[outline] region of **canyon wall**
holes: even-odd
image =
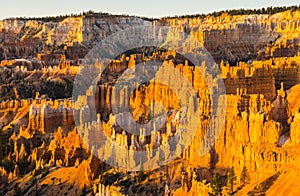
[[[299,34],[300,30],[299,17],[299,11],[286,11],[272,15],[238,15],[232,16],[225,14],[218,17],[209,16],[205,17],[182,18],[174,19],[163,18],[158,20],[148,21],[137,17],[125,16],[114,16],[97,14],[86,16],[68,17],[60,22],[44,22],[36,20],[8,19],[1,21],[0,26],[1,59],[21,58],[28,57],[34,57],[39,53],[46,53],[50,51],[58,53],[64,54],[64,50],[78,44],[77,53],[88,48],[92,48],[95,44],[104,38],[118,31],[132,27],[150,25],[166,25],[176,29],[181,32],[185,32],[186,36],[191,35],[195,37],[211,54],[218,64],[221,60],[228,61],[231,65],[235,65],[237,61],[259,60],[268,59],[272,57],[295,56],[299,51]],[[69,59],[75,56],[69,55]]]

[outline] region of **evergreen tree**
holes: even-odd
[[[242,172],[241,173],[240,181],[242,185],[243,186],[244,186],[249,183],[250,179],[250,177],[247,169],[244,165]]]
[[[3,140],[2,129],[0,129],[0,160],[2,160],[4,156],[3,147],[4,149]]]
[[[14,188],[14,196],[19,196],[23,195],[22,192],[21,188],[17,186],[14,186],[13,190]]]
[[[51,178],[52,182],[53,186],[55,182],[55,179],[57,178],[53,177]]]
[[[231,167],[228,172],[227,175],[227,186],[229,190],[228,194],[231,195],[232,195],[234,191],[233,192],[233,187],[235,183],[236,179],[236,177],[235,172],[233,167]]]
[[[144,172],[143,171],[139,171],[138,173],[137,180],[139,183],[145,180],[146,178],[146,176]]]
[[[218,196],[222,195],[222,189],[223,185],[221,177],[219,173],[216,173],[213,178],[213,179],[210,184],[212,191],[212,193],[209,193],[209,195],[214,196]]]
[[[80,196],[84,196],[87,195],[87,188],[85,184],[84,185],[83,189],[82,187],[82,192]]]
[[[22,160],[26,159],[27,155],[26,149],[24,143],[22,143],[21,146],[19,156],[20,161],[24,161]]]

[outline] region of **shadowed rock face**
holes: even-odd
[[[280,122],[284,128],[285,127],[289,125],[288,124],[287,121],[289,117],[288,114],[288,102],[284,99],[281,97],[279,95],[273,103],[274,107],[272,111],[272,119],[277,122]]]
[[[157,51],[150,54],[125,54],[110,63],[96,87],[90,88],[77,98],[87,105],[80,108],[70,100],[74,78],[77,73],[80,61],[95,43],[117,31],[139,25],[145,25],[151,22],[127,16],[107,16],[71,17],[59,22],[45,22],[30,20],[5,20],[0,22],[0,72],[0,193],[11,194],[20,192],[16,187],[22,188],[21,194],[48,193],[64,193],[81,194],[85,184],[89,191],[116,194],[146,194],[163,195],[165,190],[169,190],[176,195],[193,194],[207,194],[210,190],[208,183],[204,180],[211,181],[213,173],[217,172],[225,176],[228,168],[234,167],[238,182],[244,182],[243,175],[248,172],[249,181],[254,183],[280,172],[299,170],[300,117],[299,112],[298,90],[300,63],[299,46],[299,12],[285,12],[270,16],[266,15],[233,16],[223,15],[219,17],[173,19],[163,19],[152,22],[165,24],[176,28],[181,32],[196,36],[200,43],[205,46],[219,65],[226,89],[226,116],[217,140],[208,153],[200,157],[199,150],[205,137],[212,137],[215,129],[207,130],[210,120],[218,124],[218,119],[211,119],[211,99],[205,79],[194,67],[169,51]],[[177,94],[165,85],[148,82],[141,85],[132,92],[126,89],[119,93],[113,85],[126,69],[134,67],[139,63],[154,58],[174,67],[181,73],[187,77],[197,94],[192,103],[198,102],[200,108],[197,132],[188,148],[182,149],[184,139],[179,137],[177,146],[170,142],[173,136],[181,131],[179,127],[182,113],[179,111],[183,103],[179,103]],[[158,160],[168,156],[172,151],[183,152],[180,156],[166,166],[146,172],[147,176],[140,174],[130,173],[114,168],[97,158],[97,144],[105,137],[124,148],[118,149],[107,148],[103,152],[103,156],[117,164],[127,163],[132,167],[140,167],[141,158],[130,154],[128,150],[148,150],[147,160],[154,156]],[[131,114],[134,121],[145,124],[154,116],[162,113],[163,109],[158,107],[153,109],[154,101],[160,102],[168,114],[166,122],[160,127],[151,126],[151,134],[146,136],[144,129],[140,129],[138,134],[128,133],[117,122],[127,123]],[[111,104],[117,103],[127,104],[131,109],[130,114],[118,109],[117,114],[113,114]],[[91,109],[95,100],[97,116],[92,117]],[[142,166],[156,165],[160,163],[152,162]],[[105,131],[98,134],[100,124]],[[286,89],[291,88],[286,95],[281,81]],[[75,129],[75,119],[81,125]],[[188,110],[186,116],[191,116]],[[168,74],[175,77],[175,73]]]

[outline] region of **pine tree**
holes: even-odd
[[[236,178],[235,172],[233,167],[231,167],[228,172],[227,175],[227,186],[229,190],[228,194],[231,195],[232,195],[234,191],[233,192],[233,187],[235,183],[237,176]]]
[[[0,128],[0,160],[2,160],[4,156],[3,147],[4,147],[3,142],[2,128],[1,130]]]
[[[82,187],[82,192],[80,196],[84,196],[87,195],[87,188],[85,184],[84,185],[83,189]]]
[[[57,178],[53,177],[51,178],[52,182],[53,186],[55,182],[55,179]]]
[[[139,171],[138,173],[137,180],[139,183],[145,180],[146,178],[146,176],[144,172],[143,171]]]
[[[210,185],[212,190],[212,191],[213,192],[208,194],[211,195],[218,196],[222,194],[222,189],[223,185],[221,177],[219,173],[216,173],[213,178],[213,180],[212,180]]]
[[[22,160],[26,159],[27,155],[26,149],[24,144],[22,142],[19,154],[19,157],[20,161],[24,161]]]
[[[250,179],[250,177],[247,169],[244,165],[242,172],[241,173],[240,181],[242,185],[243,186],[244,186],[249,183]]]

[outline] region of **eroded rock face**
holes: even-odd
[[[35,20],[26,20],[18,19],[1,21],[0,30],[0,40],[2,44],[1,49],[2,59],[29,57],[34,57],[37,53],[41,53],[45,54],[53,49],[57,54],[64,54],[66,48],[71,47],[74,53],[74,45],[76,55],[68,53],[68,58],[75,59],[82,56],[82,52],[86,53],[87,45],[89,49],[96,43],[115,32],[135,26],[152,25],[168,25],[175,28],[179,31],[195,37],[212,55],[218,64],[222,60],[229,61],[232,65],[241,60],[246,61],[255,59],[256,57],[260,60],[272,57],[291,57],[295,55],[299,52],[299,11],[288,11],[270,16],[270,15],[231,16],[227,14],[218,17],[171,19],[161,19],[150,22],[137,17],[121,16],[113,16],[97,14],[87,16],[69,17],[60,22],[43,22]]]
[[[104,72],[103,76],[96,87],[91,87],[76,99],[86,106],[73,105],[72,100],[59,98],[70,97],[73,78],[79,70],[76,66],[94,44],[114,32],[138,25],[146,25],[152,22],[125,16],[106,16],[72,17],[59,22],[46,22],[18,20],[5,20],[0,22],[0,58],[7,60],[1,60],[0,99],[15,99],[0,102],[0,127],[3,131],[9,147],[3,155],[9,161],[5,167],[0,167],[0,184],[22,178],[23,174],[32,172],[35,177],[47,175],[42,169],[59,167],[75,168],[81,171],[85,180],[93,182],[110,167],[97,158],[99,154],[119,165],[127,163],[130,168],[141,167],[140,162],[141,158],[135,156],[135,150],[144,150],[148,153],[144,160],[156,159],[161,160],[171,155],[171,150],[180,155],[178,160],[187,173],[174,167],[173,177],[181,176],[185,193],[195,187],[206,195],[209,190],[207,183],[193,180],[193,168],[201,173],[204,179],[211,180],[213,171],[220,171],[224,176],[226,168],[234,167],[239,180],[246,169],[252,182],[271,175],[287,166],[297,164],[297,147],[300,141],[300,121],[297,86],[292,87],[299,82],[299,12],[285,12],[270,16],[266,15],[234,16],[224,15],[217,17],[155,20],[156,25],[161,22],[176,28],[182,33],[195,36],[204,47],[212,54],[219,66],[225,83],[226,93],[226,116],[223,123],[216,118],[211,118],[211,93],[205,80],[213,78],[208,74],[204,76],[192,65],[177,58],[173,51],[155,52],[151,55],[141,54],[121,55],[120,59],[112,61]],[[120,91],[114,86],[119,76],[128,68],[136,68],[137,64],[144,62],[147,58],[156,60],[173,67],[185,76],[195,90],[196,96],[188,97],[187,102],[180,102],[175,90],[170,89],[167,85],[151,82],[139,86],[131,93],[126,87]],[[154,116],[164,112],[163,108],[153,108],[154,102],[158,102],[167,110],[168,116],[163,126],[150,125],[151,135],[145,135],[145,129],[139,129],[137,134],[127,133],[117,122],[126,123],[129,119],[120,106],[113,115],[111,104],[119,104],[132,109],[130,114],[136,122],[145,123]],[[186,105],[194,108],[196,102],[199,107],[198,126],[196,135],[189,146],[183,150],[185,139],[180,136],[180,120],[193,117],[191,110],[182,115],[180,108]],[[112,145],[100,150],[96,147],[105,137],[122,148],[116,151]],[[199,156],[199,150],[206,137],[206,148],[214,138],[218,138],[205,155]],[[176,72],[167,72],[160,70],[160,76],[179,78]],[[97,116],[90,114],[95,100]],[[15,60],[23,57],[38,57],[34,60]],[[145,164],[144,168],[161,164],[158,162]],[[215,136],[217,125],[222,123],[220,133]],[[176,145],[170,143],[171,138],[177,136]],[[214,121],[214,126],[207,130],[210,121]],[[286,89],[292,88],[286,96],[282,83]],[[79,126],[74,128],[74,120],[79,121]],[[177,89],[183,88],[183,84],[177,83]],[[34,95],[39,90],[44,96]],[[174,185],[173,189],[179,189],[180,185]],[[114,188],[104,187],[110,192]],[[100,125],[104,130],[100,132]]]
[[[224,127],[215,146],[213,151],[203,157],[199,157],[199,147],[204,136],[201,132],[195,138],[193,142],[183,155],[184,159],[189,161],[194,167],[205,166],[210,168],[219,167],[227,167],[234,166],[238,175],[242,172],[242,168],[246,167],[250,174],[252,179],[259,179],[264,177],[279,169],[283,165],[293,162],[293,158],[288,149],[276,147],[282,128],[279,122],[275,122],[268,117],[272,108],[271,103],[265,99],[263,95],[248,94],[242,89],[238,89],[237,95],[227,95],[227,106],[228,104],[227,116]],[[100,166],[101,161],[94,157],[88,159],[90,155],[81,140],[81,136],[74,131],[70,132],[66,135],[60,127],[54,135],[48,147],[44,144],[37,148],[33,147],[37,145],[32,142],[37,138],[31,136],[33,130],[39,130],[41,135],[49,132],[47,123],[54,127],[60,122],[64,123],[64,115],[68,110],[62,102],[58,102],[52,106],[56,106],[58,109],[49,109],[52,107],[47,102],[38,99],[31,102],[32,104],[29,114],[28,132],[22,129],[15,139],[17,147],[14,155],[20,159],[24,153],[24,147],[20,144],[25,143],[28,149],[34,150],[30,156],[30,150],[26,152],[30,158],[30,162],[35,165],[35,169],[51,166],[78,166],[82,163],[85,167],[85,176],[88,180],[96,178],[100,171],[92,169]],[[129,137],[116,127],[111,129],[114,124],[114,120],[110,119],[108,123],[103,125],[108,130],[104,131],[119,144],[133,149],[144,148],[143,138],[139,137],[133,137],[133,140],[125,139]],[[176,123],[176,119],[170,118],[165,127],[160,130],[156,135],[151,136],[149,145],[154,147],[168,142],[168,138],[177,132]],[[291,141],[298,144],[297,127],[297,117],[295,117],[291,129]],[[203,114],[209,115],[209,100],[202,99]],[[138,94],[148,92],[141,89],[132,100],[133,105],[140,103],[139,99],[144,96]],[[96,128],[98,122],[88,123],[83,120],[88,133],[90,128]],[[121,161],[126,161],[126,157],[121,156],[124,152],[116,152],[116,162]],[[139,162],[129,156],[128,159],[132,167],[138,166]],[[201,126],[205,128],[209,121],[202,118]],[[18,177],[18,169],[14,169],[13,174],[13,179]],[[107,158],[115,155],[106,148]],[[49,118],[45,116],[44,126],[40,120],[42,115],[49,115]],[[84,138],[88,140],[96,136],[84,134]],[[166,105],[175,98],[167,96]],[[161,151],[166,155],[170,149],[162,148]],[[148,156],[158,156],[158,160],[161,155],[159,153]],[[14,106],[9,103],[5,104],[3,102],[3,106]],[[43,109],[37,109],[41,104]],[[146,96],[142,99],[151,99]],[[112,100],[108,96],[107,100]],[[143,100],[145,103],[150,101]]]
[[[278,170],[284,165],[293,162],[293,156],[286,147],[277,147],[284,126],[289,125],[286,118],[281,118],[284,114],[288,117],[284,89],[278,91],[279,100],[274,100],[273,105],[261,94],[249,94],[246,89],[236,89],[236,94],[226,95],[227,104],[226,117],[222,130],[212,150],[204,156],[199,156],[199,149],[207,133],[205,129],[210,121],[206,116],[210,116],[210,100],[209,93],[207,94],[205,81],[200,76],[191,66],[179,64],[176,68],[186,75],[194,75],[190,79],[195,88],[198,89],[199,97],[198,101],[201,106],[200,119],[200,127],[190,147],[185,150],[178,148],[178,152],[183,152],[182,158],[189,161],[193,167],[226,168],[233,166],[239,175],[246,166],[253,179],[259,179],[269,175]],[[61,126],[54,135],[48,147],[44,144],[33,151],[31,160],[36,162],[35,168],[58,165],[71,167],[78,166],[84,162],[86,179],[94,179],[99,173],[91,169],[102,163],[95,157],[89,155],[86,145],[90,148],[96,144],[89,141],[100,141],[99,135],[92,135],[100,122],[104,128],[104,133],[119,145],[129,150],[145,149],[149,150],[149,158],[157,156],[158,161],[164,153],[164,157],[171,153],[169,147],[159,148],[163,143],[167,147],[169,139],[178,132],[178,126],[176,108],[179,107],[176,98],[168,88],[162,85],[149,83],[149,85],[137,89],[130,99],[131,107],[136,108],[133,113],[137,120],[150,109],[151,112],[151,104],[154,99],[161,100],[164,107],[172,107],[174,111],[164,126],[153,132],[150,137],[143,137],[143,129],[139,136],[129,135],[116,125],[116,116],[110,115],[104,123],[101,116],[105,114],[102,110],[98,118],[91,121],[89,108],[82,108],[77,114],[82,127],[84,145],[81,140],[81,136],[74,131],[65,133],[65,126],[72,124],[73,115],[69,116],[73,106],[66,101],[46,101],[38,97],[30,103],[28,130],[39,130],[41,134],[50,133],[56,126]],[[117,103],[129,96],[126,92],[120,93],[114,92],[115,88],[101,84],[95,89],[88,89],[87,96],[79,98],[89,104],[90,96],[95,94],[100,107],[105,108],[111,101]],[[117,163],[128,162],[132,168],[139,166],[139,160],[135,158],[133,154],[121,152],[113,152],[107,147],[103,156],[109,159],[113,159]],[[31,141],[31,132],[26,132],[22,129],[19,135],[14,139],[19,146],[16,151],[19,157],[21,146],[20,140],[30,146],[32,142],[26,142],[26,139]],[[291,124],[291,139],[292,143],[298,143],[297,128],[297,116]],[[9,103],[3,103],[3,107],[14,107]],[[158,147],[160,151],[150,153],[153,149]],[[165,93],[164,99],[155,96],[160,96]],[[150,93],[155,89],[157,94]],[[143,103],[146,107],[138,107]],[[272,114],[283,113],[278,116]],[[127,118],[121,117],[124,121]],[[120,96],[113,95],[118,93]]]
[[[299,84],[292,87],[292,88],[287,91],[287,99],[289,103],[289,107],[291,112],[294,117],[295,115],[299,110],[300,103],[297,101],[299,96],[300,90],[299,92],[299,87],[300,85]]]
[[[69,17],[60,22],[44,22],[36,20],[21,20],[23,19],[5,20],[1,21],[0,26],[0,41],[1,45],[0,50],[0,59],[9,59],[35,57],[38,53],[45,54],[52,52],[59,54],[65,54],[65,49],[67,52],[67,57],[71,59],[82,58],[88,52],[87,49],[93,46],[97,42],[117,31],[135,26],[137,26],[149,24],[149,22],[136,17],[122,16],[105,16],[101,15],[82,17],[84,16],[76,17]]]
[[[275,92],[270,92],[269,88],[275,90],[275,84],[272,70],[281,67],[279,63],[275,66],[269,66],[267,61],[264,63],[255,62],[251,65],[241,63],[239,67],[223,67],[221,71],[227,74],[229,78],[237,76],[244,77],[245,75],[238,75],[239,70],[247,74],[249,82],[257,80],[254,73],[258,72],[261,77],[265,76],[270,78],[274,81],[270,83],[262,82],[249,92],[247,88],[243,89],[235,88],[236,93],[229,93],[226,97],[226,118],[216,142],[208,153],[203,156],[199,156],[199,151],[204,137],[209,137],[206,129],[211,119],[207,118],[210,114],[210,102],[209,93],[205,95],[206,84],[191,66],[179,64],[177,67],[186,76],[192,75],[191,82],[199,90],[198,101],[201,106],[200,118],[200,125],[191,145],[183,153],[183,159],[188,161],[193,167],[224,168],[234,167],[239,177],[245,168],[250,174],[252,180],[260,179],[272,174],[288,164],[294,164],[294,155],[287,146],[287,141],[280,142],[282,138],[282,134],[289,130],[290,120],[290,115],[288,105],[283,87],[274,95],[278,97],[274,102],[271,98]],[[143,138],[125,133],[116,123],[118,116],[110,115],[108,119],[103,124],[106,134],[119,145],[124,146],[124,149],[149,149],[151,152],[151,146],[158,146],[163,143],[167,143],[172,135],[177,133],[177,129],[176,120],[171,117],[164,127],[159,129],[157,137],[159,142],[156,142],[156,133],[151,134],[151,138],[146,139],[146,143],[143,143]],[[144,107],[141,104],[151,103],[153,92],[148,97],[147,93],[151,92],[151,83],[137,90],[131,98],[130,104],[139,110],[132,112],[137,116],[136,121],[141,114],[146,114],[151,107]],[[99,93],[101,108],[107,108],[106,104],[123,102],[121,100],[128,98],[126,92],[119,93],[112,87],[101,84],[95,92]],[[122,163],[125,159],[133,168],[139,164],[135,159],[134,154],[129,153],[125,156],[122,152],[114,152],[106,149],[104,157],[113,159],[116,163]],[[176,98],[166,89],[161,87],[166,93],[164,97],[166,106],[176,105]],[[294,133],[290,140],[294,140],[297,144],[297,117],[291,125],[294,129]],[[148,159],[156,155],[159,159],[161,155],[160,150],[155,153],[149,153]],[[163,148],[162,151],[166,156],[170,154],[170,148]],[[95,129],[96,122],[92,122],[89,130]],[[134,60],[130,59],[130,66],[135,66]],[[261,88],[267,96],[260,94]],[[230,89],[235,87],[227,84]],[[174,133],[171,132],[174,125]],[[120,118],[126,121],[125,117]],[[143,136],[143,129],[140,134]],[[113,97],[116,94],[121,95]],[[119,65],[123,65],[121,61]],[[260,69],[263,66],[267,67]],[[155,92],[160,92],[159,89]]]
[[[3,74],[0,78],[0,100],[3,101],[10,99],[29,99],[34,97],[37,92],[47,96],[53,99],[67,98],[71,97],[72,93],[73,84],[74,78],[78,70],[78,66],[71,66],[67,63],[60,63],[59,66],[51,66],[47,68],[43,68],[43,63],[33,63],[29,61],[25,61],[7,62],[2,62],[6,64],[11,63],[14,64],[10,66],[4,65],[4,67],[0,67],[0,69]]]
[[[253,59],[253,56],[258,56],[259,60],[271,57],[288,56],[297,54],[299,42],[299,22],[299,12],[286,11],[286,12],[276,14],[271,16],[265,15],[230,16],[226,13],[218,17],[194,18],[172,19],[167,19],[170,25],[186,31],[191,34],[196,36],[199,40],[210,52],[217,62],[225,59],[230,62],[235,64],[236,61],[244,59],[245,60]],[[283,47],[281,50],[280,43],[283,42],[291,47]],[[267,45],[273,49],[265,51],[262,49]],[[286,33],[288,41],[283,41],[287,39],[282,37]]]

